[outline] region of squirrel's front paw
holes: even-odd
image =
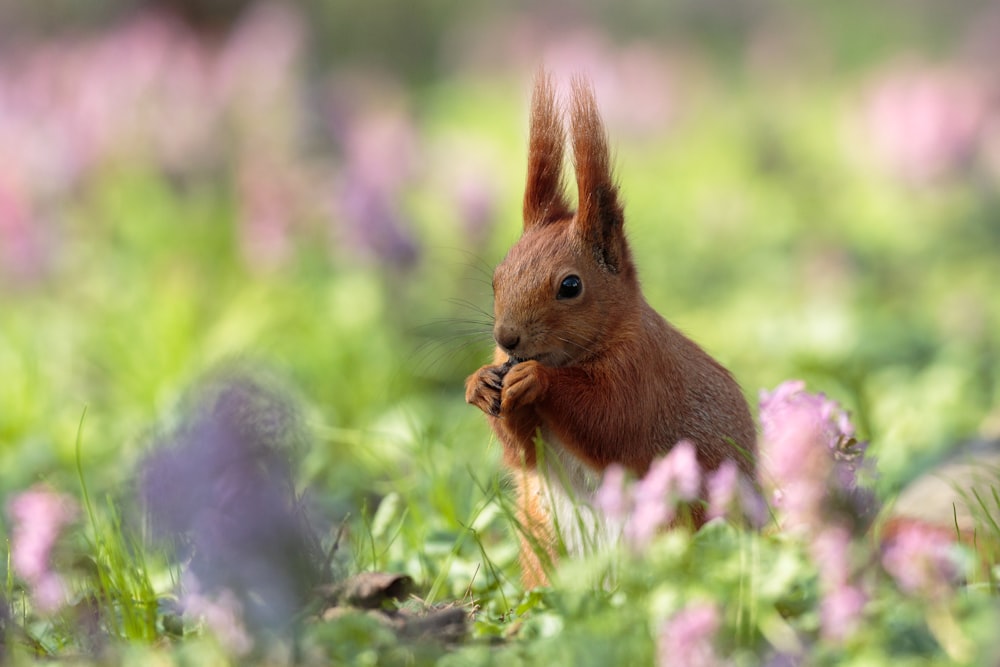
[[[466,401],[482,410],[486,414],[496,417],[500,414],[501,406],[501,393],[504,377],[509,367],[506,364],[502,366],[484,366],[467,378],[466,383]]]
[[[539,400],[547,388],[547,378],[544,372],[544,367],[536,361],[528,360],[517,364],[511,368],[504,378],[500,405],[500,414],[506,415],[520,407],[531,404]]]

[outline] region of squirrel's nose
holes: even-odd
[[[514,352],[520,341],[520,337],[517,331],[510,327],[502,326],[498,326],[494,332],[494,337],[499,346],[509,353]]]

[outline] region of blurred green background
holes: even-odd
[[[407,500],[413,531],[431,531],[435,515],[465,516],[498,469],[498,451],[480,414],[463,403],[463,380],[489,356],[489,271],[519,234],[530,85],[540,64],[565,84],[575,72],[592,78],[614,147],[630,233],[649,302],[732,369],[750,396],[797,376],[848,405],[880,464],[884,491],[899,485],[925,459],[968,437],[1000,433],[1000,74],[1000,7],[990,2],[626,2],[622,3],[398,1],[282,3],[178,0],[82,3],[62,1],[0,5],[0,488],[5,496],[40,479],[75,489],[74,446],[81,414],[88,409],[81,440],[87,477],[97,489],[121,486],[182,395],[209,369],[234,362],[267,369],[302,400],[317,440],[303,461],[303,479],[323,502],[343,512],[394,490]]]

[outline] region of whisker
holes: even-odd
[[[447,301],[453,305],[468,309],[480,314],[492,321],[494,317],[492,313],[486,310],[481,306],[469,300],[458,298],[449,298]]]
[[[476,320],[464,318],[439,318],[409,328],[408,332],[412,334],[425,335],[433,335],[438,331],[450,331],[459,326],[464,326],[471,330],[473,329],[492,333],[493,323],[492,319],[488,320]]]
[[[451,369],[448,374],[458,369],[454,360],[470,352],[467,352],[478,347],[483,347],[483,360],[486,360],[486,336],[480,337],[468,337],[456,344],[455,339],[442,340],[438,339],[426,341],[417,348],[411,357],[412,368],[414,373],[420,375],[428,375],[432,369],[442,366]],[[469,372],[473,369],[476,363],[470,365]],[[450,363],[442,363],[446,361]]]
[[[580,349],[589,354],[595,354],[595,351],[590,348],[568,338],[561,336],[555,336],[556,339],[574,346]]]

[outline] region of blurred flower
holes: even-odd
[[[306,35],[302,19],[289,3],[264,2],[255,4],[238,22],[216,59],[213,76],[218,95],[226,102],[226,113],[237,130],[246,154],[273,156],[293,151],[299,139],[301,109],[297,103],[301,96],[303,57]]]
[[[623,520],[631,508],[632,502],[628,494],[628,489],[626,485],[626,471],[621,465],[612,464],[605,470],[601,484],[595,494],[595,505],[610,519],[614,521]]]
[[[773,423],[769,428],[766,424],[764,404],[762,399],[761,421],[765,424],[760,460],[761,478],[765,484],[773,487],[773,504],[785,518],[785,526],[793,528],[813,527],[823,524],[823,502],[827,494],[832,461],[819,423],[806,407],[785,411],[780,422]]]
[[[546,36],[542,60],[557,80],[569,82],[573,76],[585,76],[593,83],[605,120],[616,132],[645,136],[664,131],[675,115],[674,73],[664,52],[651,43],[636,42],[619,49],[609,42],[604,32],[596,29],[579,29]]]
[[[762,427],[760,454],[761,480],[772,489],[774,506],[784,515],[787,527],[808,528],[822,525],[825,513],[839,504],[846,504],[848,509],[857,516],[868,517],[874,512],[874,495],[858,485],[858,473],[871,462],[864,459],[868,443],[859,443],[854,437],[854,428],[844,410],[834,401],[821,394],[806,393],[804,381],[786,381],[772,392],[762,391],[760,397],[760,419]]]
[[[779,651],[771,654],[762,662],[763,667],[798,667],[805,664],[805,657],[800,654]]]
[[[872,85],[865,104],[864,115],[872,146],[881,160],[902,179],[919,184],[938,179],[963,163],[974,151],[987,114],[988,96],[986,89],[971,73],[955,68],[907,67],[890,71],[880,76]]]
[[[292,187],[288,182],[287,175],[292,167],[278,168],[261,160],[242,167],[238,179],[239,222],[239,241],[247,266],[254,270],[278,268],[290,259],[292,251],[292,230],[297,204]]]
[[[344,226],[343,230],[353,246],[359,247],[380,259],[398,266],[410,266],[417,259],[417,244],[408,229],[409,225],[395,205],[396,193],[385,192],[375,185],[365,180],[357,173],[346,173],[336,188],[337,202],[335,217]]]
[[[350,244],[393,264],[407,266],[417,259],[417,244],[410,230],[411,224],[398,205],[404,191],[413,179],[417,156],[417,133],[411,118],[401,110],[362,110],[354,109],[332,127],[341,142],[344,153],[344,164],[334,190],[334,218]]]
[[[833,640],[840,641],[850,636],[859,628],[868,599],[867,594],[858,587],[847,585],[824,594],[820,604],[820,615],[824,636]]]
[[[202,593],[196,578],[189,573],[185,573],[183,585],[183,595],[181,601],[185,613],[201,620],[223,647],[230,653],[238,657],[244,656],[252,650],[254,643],[243,622],[243,609],[239,599],[229,589],[224,589],[213,595]]]
[[[701,487],[701,470],[694,445],[690,441],[682,440],[676,444],[662,461],[669,469],[672,479],[675,496],[682,501],[692,501],[698,498]]]
[[[709,501],[708,518],[712,519],[724,516],[731,510],[738,501],[738,487],[740,479],[740,472],[737,465],[731,460],[725,460],[716,471],[709,474],[706,484]]]
[[[306,36],[298,13],[288,3],[255,3],[228,34],[211,36],[196,32],[170,15],[148,8],[102,31],[86,37],[62,37],[10,48],[0,66],[0,145],[5,149],[0,172],[0,259],[8,272],[24,273],[21,266],[36,264],[46,220],[36,215],[39,210],[62,211],[61,202],[73,200],[80,185],[108,164],[139,163],[181,184],[247,161],[247,156],[281,164],[301,159],[303,57]],[[277,238],[277,205],[273,190],[247,194],[241,179],[237,196],[247,197],[248,217],[257,225],[252,236]],[[318,188],[295,188],[295,197],[309,200],[310,208],[320,208]]]
[[[852,583],[853,575],[850,555],[852,540],[851,532],[841,525],[832,524],[822,529],[811,544],[811,554],[819,572],[821,600],[820,607],[821,625],[825,636],[832,639],[841,640],[851,635],[859,627],[868,597],[862,589]]]
[[[901,590],[908,594],[925,596],[934,599],[939,598],[952,591],[959,578],[961,570],[956,555],[952,537],[940,528],[914,521],[901,524],[894,534],[886,540],[882,555],[882,565],[893,578]]]
[[[698,498],[701,486],[701,472],[693,445],[687,441],[680,441],[666,456],[654,461],[646,475],[632,485],[626,485],[625,470],[620,466],[609,466],[595,496],[595,504],[612,520],[626,519],[624,526],[624,535],[628,543],[635,549],[645,548],[659,531],[669,526],[676,516],[676,507],[679,502],[689,502]]]
[[[242,611],[244,623],[256,629],[282,630],[302,607],[319,579],[322,559],[316,537],[309,528],[297,498],[291,469],[290,450],[300,436],[295,410],[283,396],[259,382],[242,376],[214,382],[200,392],[193,407],[163,446],[149,455],[141,466],[140,493],[157,533],[173,539],[190,550],[190,571],[198,583],[197,594],[219,600],[228,589],[239,603],[228,608]]]
[[[706,489],[708,501],[707,518],[711,520],[725,516],[729,516],[735,519],[748,521],[751,526],[760,527],[766,523],[768,516],[767,506],[754,484],[743,475],[734,461],[726,459],[717,470],[708,473],[706,480]]]
[[[682,440],[667,455],[653,462],[645,476],[636,482],[632,489],[633,511],[625,527],[625,534],[634,547],[641,547],[647,545],[654,535],[672,521],[675,515],[676,503],[679,497],[677,479],[678,470],[685,470],[691,444]]]
[[[29,194],[23,188],[16,185],[14,179],[4,180],[4,174],[0,170],[0,278],[7,278],[16,281],[30,281],[38,277],[44,272],[48,259],[48,249],[43,242],[42,234],[36,223],[29,199]]]
[[[541,62],[557,81],[568,83],[573,76],[584,76],[593,83],[604,118],[615,136],[630,135],[645,138],[659,134],[668,128],[675,117],[681,96],[676,93],[679,66],[672,54],[654,40],[631,39],[625,43],[615,43],[601,26],[539,20],[538,15],[522,13],[504,19],[488,14],[489,28],[475,32],[476,39],[464,43],[458,42],[453,58],[472,77],[482,80],[501,63],[512,63],[518,72],[532,72]]]
[[[43,486],[36,486],[13,497],[8,506],[8,513],[13,523],[10,558],[13,572],[28,584],[30,594],[37,609],[44,614],[54,612],[66,602],[66,588],[62,577],[52,569],[52,551],[62,531],[77,516],[77,505],[71,497],[57,493]]]
[[[835,450],[854,436],[854,428],[846,412],[834,401],[821,394],[812,394],[805,392],[805,382],[798,380],[789,380],[778,386],[773,392],[761,391],[760,398],[760,419],[765,439],[780,437],[787,426],[782,422],[789,413],[800,412],[815,422],[824,441],[831,450]]]
[[[716,667],[726,663],[717,655],[713,642],[720,625],[719,611],[716,606],[707,603],[688,606],[669,619],[661,626],[658,637],[657,664],[661,667]]]

